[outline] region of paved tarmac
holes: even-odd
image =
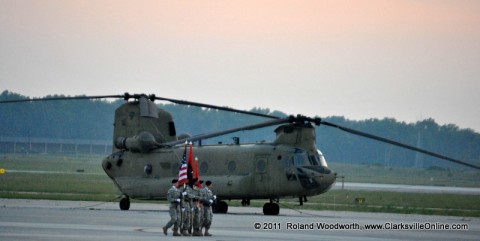
[[[261,208],[239,207],[229,207],[229,214],[215,214],[211,230],[213,237],[173,237],[170,229],[168,236],[164,236],[161,228],[169,218],[167,205],[150,203],[132,203],[131,210],[127,211],[120,211],[116,202],[102,203],[94,202],[0,199],[0,240],[181,240],[341,240],[477,240],[480,235],[480,218],[469,218],[442,216],[408,215],[396,214],[299,210],[287,209],[281,209],[279,216],[264,216],[261,212]],[[369,230],[367,225],[383,225],[384,229],[380,230]]]

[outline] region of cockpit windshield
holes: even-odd
[[[296,149],[293,154],[293,155],[286,159],[285,164],[286,167],[297,166],[303,166],[310,165],[309,162],[309,158],[306,152],[306,151],[300,149]]]
[[[285,160],[285,165],[286,167],[297,166],[297,167],[302,166],[320,166],[327,167],[327,164],[325,159],[322,153],[321,153],[318,149],[316,154],[310,155],[305,151],[301,149],[296,149],[298,150],[295,150],[294,154]]]
[[[320,163],[320,165],[324,167],[328,167],[326,160],[323,154],[320,150],[317,149],[317,152]]]
[[[309,158],[310,164],[314,166],[318,166],[320,164],[320,160],[319,156],[315,155],[310,155]]]
[[[308,156],[306,152],[302,152],[300,153],[296,153],[295,156],[295,166],[302,166],[309,165],[309,160]]]

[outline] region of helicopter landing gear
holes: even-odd
[[[264,215],[278,215],[279,213],[279,208],[280,210],[278,203],[278,199],[274,204],[273,199],[272,200],[271,198],[269,203],[265,203],[263,207],[263,211]]]
[[[223,214],[227,213],[228,209],[228,204],[224,201],[222,201],[218,200],[212,207],[213,214],[214,213],[225,213]]]
[[[299,197],[299,203],[301,207],[305,201],[306,203],[308,201],[306,196],[302,196],[304,197]]]
[[[130,206],[130,201],[128,196],[122,196],[121,200],[120,198],[119,206],[121,210],[129,210]]]
[[[242,206],[249,206],[250,204],[250,199],[248,198],[243,198],[241,202]]]

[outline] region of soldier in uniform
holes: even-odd
[[[181,189],[183,190],[182,194],[183,198],[182,205],[182,210],[183,222],[181,234],[184,236],[189,236],[191,235],[187,232],[189,231],[192,223],[192,219],[193,199],[195,196],[192,189],[190,185],[186,185]]]
[[[166,236],[167,234],[167,230],[171,227],[173,226],[173,236],[181,236],[178,232],[179,224],[181,218],[180,215],[180,206],[182,194],[179,189],[179,185],[177,179],[173,179],[172,182],[172,187],[168,190],[167,195],[167,199],[170,203],[169,211],[171,219],[169,221],[163,228],[163,231]]]
[[[208,231],[210,228],[213,216],[212,209],[212,205],[216,197],[212,192],[210,189],[212,183],[211,181],[207,181],[205,182],[205,186],[202,190],[202,195],[201,200],[204,208],[203,213],[203,227],[205,227],[204,236],[212,236]]]
[[[203,235],[201,231],[201,218],[202,204],[200,203],[201,193],[201,189],[196,185],[194,185],[192,190],[193,194],[195,197],[192,199],[193,203],[193,232],[192,236],[203,236]],[[199,183],[201,184],[204,182],[200,180]]]

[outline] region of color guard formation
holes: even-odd
[[[167,199],[170,204],[169,209],[170,219],[163,228],[164,235],[168,235],[168,229],[173,226],[173,236],[212,236],[209,232],[213,216],[212,211],[212,206],[216,198],[216,197],[211,190],[212,182],[207,180],[204,185],[202,180],[193,179],[194,185],[189,185],[188,181],[183,183],[183,184],[176,179],[172,179],[172,186],[167,193]]]

